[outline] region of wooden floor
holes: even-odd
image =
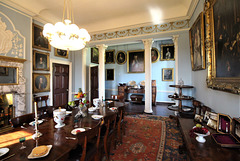
[[[168,117],[170,115],[174,115],[174,111],[168,110],[167,106],[170,104],[164,103],[158,103],[156,106],[152,106],[153,113],[151,114],[153,115],[162,116],[166,116]],[[142,114],[144,113],[145,105],[143,104],[138,104],[127,102],[125,103],[129,105],[125,108],[126,114]]]

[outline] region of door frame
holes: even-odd
[[[89,70],[88,70],[89,72],[88,77],[89,75],[88,81],[89,79],[89,91],[91,91],[91,67],[95,67],[100,65],[97,64],[90,64],[89,66]],[[91,100],[91,92],[89,92],[89,100]]]
[[[50,93],[49,97],[50,95],[49,101],[50,101],[49,103],[52,107],[53,105],[53,76],[52,78],[53,74],[53,66],[52,68],[53,63],[67,65],[69,65],[69,86],[68,97],[68,101],[72,101],[72,93],[73,95],[72,90],[72,63],[73,62],[60,60],[56,59],[52,59],[51,57],[50,62],[50,76],[51,74],[50,79]]]

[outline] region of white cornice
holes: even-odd
[[[96,31],[92,32],[90,30],[89,34],[91,35],[105,33],[124,30],[135,28],[146,26],[150,26],[155,25],[151,22],[145,22],[147,23],[143,23],[132,25],[126,26],[117,28],[113,28],[109,29]],[[167,23],[172,22],[180,21],[189,19],[189,16],[181,16],[183,17],[179,17],[168,19],[162,20],[159,24]]]
[[[17,10],[21,12],[22,14],[27,15],[33,17],[37,15],[38,15],[38,14],[31,11],[25,8],[24,8],[21,6],[17,4],[16,4],[13,2],[9,0],[1,0],[1,2],[5,3],[1,5],[4,5],[5,4],[11,7],[16,11]]]
[[[187,19],[191,19],[191,18],[196,8],[199,1],[200,0],[192,0],[190,6],[188,10],[187,15],[189,18]]]

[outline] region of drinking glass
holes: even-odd
[[[19,142],[23,145],[19,148],[21,149],[25,149],[27,147],[22,144],[25,142],[26,138],[25,137],[21,137],[20,139],[19,137]]]

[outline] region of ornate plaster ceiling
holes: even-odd
[[[199,0],[72,0],[72,4],[74,13],[75,23],[81,28],[85,28],[91,33],[96,33],[122,28],[126,28],[130,26],[149,25],[172,21],[185,19],[189,19],[193,12]],[[0,0],[7,4],[25,12],[30,15],[35,19],[44,23],[48,22],[55,23],[62,20],[62,16],[64,0]]]

